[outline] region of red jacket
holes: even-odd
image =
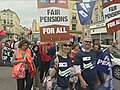
[[[51,43],[47,43],[46,46],[43,44],[45,43],[40,43],[40,51],[42,59],[42,61],[49,62],[51,58],[49,55],[48,56],[46,51],[47,49],[53,45]],[[45,46],[46,48],[46,50],[44,48]]]

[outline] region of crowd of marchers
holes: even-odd
[[[20,38],[20,40],[16,42],[11,40],[6,40],[4,43],[0,44],[0,65],[4,65],[11,66],[15,69],[11,71],[11,72],[16,80],[17,82],[17,90],[31,90],[32,86],[34,90],[39,90],[41,86],[42,87],[46,90],[100,90],[100,87],[105,84],[105,79],[106,79],[103,72],[98,71],[96,68],[96,63],[98,58],[102,51],[102,47],[101,47],[100,43],[97,42],[93,43],[91,37],[86,36],[81,42],[62,41],[54,42],[43,42],[37,43],[37,41],[34,41],[30,42],[24,38]],[[119,40],[115,40],[117,41],[113,43],[112,42],[110,47],[109,48],[110,51],[113,51],[114,49],[118,49]],[[19,70],[21,70],[21,74],[17,76],[15,76]]]

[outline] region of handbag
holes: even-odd
[[[26,74],[25,67],[26,67],[25,63],[20,63],[13,65],[12,74],[12,78],[20,79],[25,78]],[[24,59],[26,59],[26,55],[25,53]]]
[[[25,78],[26,73],[25,70],[25,63],[20,63],[15,65],[14,64],[12,71],[12,78],[20,79]]]

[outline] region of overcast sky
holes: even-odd
[[[19,16],[21,25],[24,26],[28,27],[29,29],[32,25],[32,21],[33,19],[37,19],[38,22],[39,16],[37,6],[37,0],[0,0],[0,10],[8,9],[8,8],[15,12],[17,12],[15,13]]]
[[[17,12],[15,13],[19,16],[20,20],[20,24],[23,26],[30,28],[32,25],[32,20],[35,19],[38,21],[39,19],[39,13],[37,7],[37,0],[0,0],[0,10],[8,9],[8,8],[15,12]],[[88,0],[83,0],[86,1],[90,1]]]

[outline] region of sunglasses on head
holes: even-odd
[[[87,43],[93,43],[90,41],[83,41]]]
[[[68,47],[66,46],[70,47],[73,45],[71,44],[63,44],[63,46]]]

